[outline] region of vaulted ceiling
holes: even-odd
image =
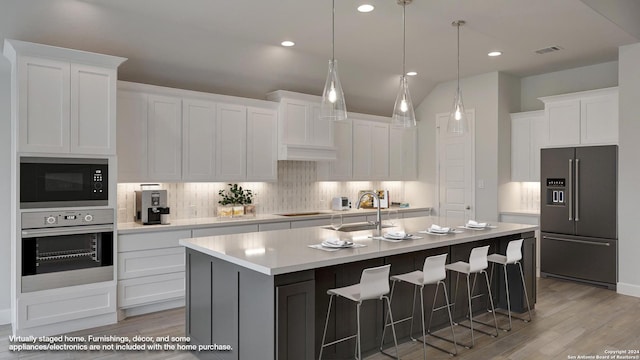
[[[0,0],[0,37],[16,39],[127,57],[119,72],[119,78],[123,80],[262,99],[267,92],[280,89],[319,95],[323,88],[331,51],[331,0]],[[418,104],[438,83],[456,79],[456,30],[450,23],[460,18],[468,22],[461,30],[461,77],[496,71],[500,71],[521,77],[609,61],[616,60],[619,46],[640,41],[640,1],[630,0],[415,0],[406,7],[407,70],[416,70],[418,75],[409,79],[414,104]],[[372,13],[359,13],[355,8],[366,0],[337,0],[335,14],[335,52],[349,111],[386,115],[391,114],[402,66],[402,8],[393,0],[369,0],[376,7]],[[542,55],[534,51],[551,46],[559,46],[562,50]],[[503,51],[503,56],[492,58],[486,56],[491,49]],[[295,47],[286,48],[279,45],[282,40],[295,41]]]

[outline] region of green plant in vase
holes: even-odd
[[[253,205],[253,199],[254,195],[252,190],[246,189],[246,190],[237,184],[229,184],[229,189],[218,190],[220,191],[218,193],[222,199],[217,202],[219,203],[218,212],[219,216],[224,217],[232,216],[233,217],[241,216],[246,214],[255,216],[255,205]]]

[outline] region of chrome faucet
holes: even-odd
[[[379,197],[377,193],[372,191],[368,191],[361,194],[357,203],[357,209],[360,209],[360,205],[363,197],[366,195],[372,195],[377,201],[377,211],[376,220],[375,224],[377,228],[377,236],[382,236],[382,231],[381,210],[381,202]]]

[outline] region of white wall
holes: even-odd
[[[10,163],[11,120],[10,107],[10,64],[4,57],[0,57],[0,169],[4,169],[0,174],[0,324],[5,324],[10,323],[11,293],[10,270],[11,260],[10,256],[11,252],[11,241],[10,228],[11,224],[10,187],[10,183],[11,173],[6,170],[11,168]]]
[[[464,104],[467,110],[475,109],[476,129],[475,139],[476,143],[476,185],[481,179],[484,184],[484,189],[476,188],[476,218],[489,221],[497,221],[498,215],[498,200],[499,148],[498,141],[500,134],[504,134],[504,129],[499,129],[499,79],[502,75],[496,72],[461,79],[461,87]],[[436,178],[436,139],[435,124],[436,114],[449,112],[453,102],[456,83],[453,81],[437,85],[434,89],[416,108],[416,114],[418,121],[419,152],[418,156],[419,181],[407,183],[405,188],[408,194],[417,194],[410,202],[420,205],[432,205],[437,209]],[[505,83],[511,83],[514,79],[505,77]]]
[[[618,221],[619,237],[618,243],[619,265],[619,280],[617,290],[621,293],[640,297],[640,261],[638,261],[640,253],[640,239],[637,228],[637,222],[640,217],[640,189],[640,168],[638,164],[638,154],[640,154],[640,122],[638,118],[640,111],[640,43],[620,47],[619,54],[619,155]]]
[[[609,87],[618,86],[618,61],[614,61],[604,63],[560,71],[521,78],[521,106],[520,111],[525,111],[540,110],[544,109],[543,103],[536,98],[541,97]]]

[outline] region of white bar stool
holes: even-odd
[[[385,295],[389,294],[389,280],[390,264],[383,266],[365,269],[362,272],[360,283],[345,287],[327,290],[327,294],[331,296],[330,298],[319,357],[321,359],[324,348],[349,339],[356,338],[356,346],[355,353],[356,359],[361,360],[360,327],[360,308],[363,301],[376,299],[381,300],[386,300],[388,309],[388,313],[393,323],[393,320],[389,298]],[[357,303],[356,307],[357,313],[357,333],[334,341],[325,345],[326,332],[328,325],[330,313],[334,296],[339,296]],[[395,327],[392,326],[394,340],[396,351],[396,358],[399,359],[397,341],[395,331]]]
[[[491,270],[491,280],[493,277],[493,272],[495,264],[498,264],[503,266],[505,281],[505,285],[508,310],[509,325],[508,329],[501,329],[509,332],[512,328],[512,319],[507,271],[507,265],[514,264],[518,264],[520,273],[529,315],[529,319],[519,318],[526,322],[532,321],[530,306],[522,266],[520,261],[522,258],[522,252],[521,250],[524,239],[509,241],[506,251],[506,255],[496,254],[492,254],[487,257],[487,260],[492,263]],[[506,315],[501,313],[497,314]]]
[[[474,273],[474,281],[473,285],[475,289],[475,281],[478,273],[484,274],[487,286],[491,308],[493,314],[496,332],[495,335],[484,331],[480,329],[475,329],[478,331],[494,337],[498,337],[498,329],[490,286],[488,275],[486,271],[488,265],[487,260],[487,256],[489,245],[485,246],[479,247],[472,249],[468,263],[460,261],[451,264],[445,265],[445,269],[457,272],[456,277],[456,290],[453,305],[455,310],[455,301],[457,300],[458,282],[460,273],[465,274],[466,278],[468,301],[468,316],[470,323],[471,337],[472,341],[470,346],[465,345],[468,349],[475,345],[473,322],[472,299],[485,294],[482,294],[472,297],[473,290],[471,289],[469,276]],[[476,322],[489,326],[489,325],[476,320]],[[466,327],[466,325],[458,324]]]
[[[445,283],[446,275],[445,264],[448,253],[439,255],[426,257],[422,271],[419,270],[407,273],[393,276],[390,279],[392,283],[390,298],[392,301],[396,282],[405,282],[414,285],[412,315],[409,317],[399,320],[392,324],[388,323],[389,317],[387,317],[383,330],[382,339],[380,350],[382,352],[382,344],[387,326],[411,320],[410,335],[411,340],[415,341],[419,341],[423,343],[423,348],[424,358],[427,359],[426,350],[426,346],[428,345],[451,355],[457,355],[457,349],[450,306]],[[430,329],[433,312],[447,308],[452,336],[452,340],[430,333]],[[429,325],[425,333],[424,305],[423,292],[425,285],[436,285],[432,308],[429,320]],[[416,294],[419,287],[420,291],[420,298],[422,330],[422,340],[413,338],[413,327],[415,311]],[[437,338],[454,343],[454,353],[434,345],[426,342],[426,332]],[[438,293],[438,287],[442,285],[445,301],[445,305],[436,309],[435,305]]]

